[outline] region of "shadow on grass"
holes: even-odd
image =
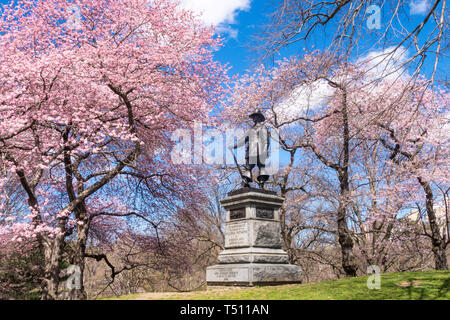
[[[439,289],[438,293],[438,297],[440,298],[448,295],[446,294],[449,293],[450,289],[450,277],[449,277],[445,279],[444,278],[443,284]]]
[[[411,279],[411,278],[407,280],[407,284],[402,286],[407,288],[408,292],[408,296],[410,300],[428,300],[433,299],[446,298],[449,292],[450,288],[450,277],[443,279],[443,284],[437,288],[427,287],[429,284],[429,280],[433,280],[428,278],[422,279]]]

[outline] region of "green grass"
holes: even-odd
[[[240,289],[199,291],[187,293],[170,293],[159,295],[157,299],[194,300],[412,300],[427,300],[431,299],[450,300],[450,271],[427,271],[423,272],[389,273],[381,275],[381,289],[368,290],[367,285],[368,276],[362,277],[341,279],[301,285],[286,285]],[[132,295],[108,298],[115,299],[131,300],[140,299],[150,299],[152,294],[134,294]]]

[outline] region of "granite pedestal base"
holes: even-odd
[[[227,212],[225,231],[225,250],[220,253],[218,259],[218,264],[207,268],[206,276],[207,286],[249,286],[272,285],[292,283],[301,283],[301,266],[288,264],[288,255],[282,248],[282,242],[280,230],[279,210],[285,199],[278,196],[273,192],[250,188],[244,188],[231,193],[220,202]]]

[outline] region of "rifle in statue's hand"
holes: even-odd
[[[233,156],[234,161],[237,167],[242,180],[242,183],[243,187],[249,187],[248,181],[246,181],[239,165],[235,154],[234,151],[235,148],[236,150],[236,145],[232,146],[233,145],[229,145],[228,148],[232,154]]]

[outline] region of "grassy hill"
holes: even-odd
[[[164,299],[187,300],[336,300],[380,300],[399,299],[403,300],[418,299],[431,299],[450,300],[450,271],[428,271],[424,272],[391,273],[381,275],[381,290],[368,290],[367,285],[368,276],[362,277],[341,279],[301,285],[289,285],[248,288],[225,288],[185,293],[147,293],[108,298],[112,299],[141,300]]]

